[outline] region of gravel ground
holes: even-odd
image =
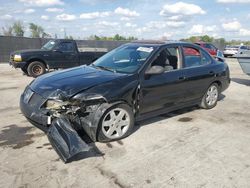
[[[21,70],[16,70],[5,64],[0,64],[0,153],[0,187],[98,187],[198,187],[250,187],[250,76],[244,75],[236,59],[227,59],[231,72],[232,82],[228,90],[223,93],[217,106],[211,110],[204,110],[196,108],[186,109],[153,118],[139,123],[132,135],[118,142],[106,143],[95,143],[104,156],[97,156],[64,164],[60,159],[49,143],[46,135],[26,121],[19,109],[19,96],[32,78],[22,75]]]

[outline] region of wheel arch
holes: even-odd
[[[29,64],[35,61],[38,61],[44,64],[45,67],[48,68],[47,63],[43,60],[40,58],[33,57],[35,58],[30,58],[27,62],[26,69],[29,65]]]
[[[98,134],[100,127],[100,123],[102,119],[102,117],[108,109],[112,108],[113,106],[118,105],[124,104],[130,107],[133,112],[133,108],[129,104],[127,101],[123,100],[118,100],[120,101],[116,101],[109,103],[104,103],[103,106],[100,107],[95,114],[95,117],[94,118],[96,122],[94,123],[97,125],[95,133],[95,140],[98,141],[99,141],[98,138]]]
[[[222,86],[222,82],[218,80],[217,80],[213,82],[209,85],[215,84],[214,83],[218,85],[220,90],[221,90]]]

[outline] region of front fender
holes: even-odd
[[[133,75],[125,79],[120,80],[116,80],[112,82],[108,82],[91,88],[83,92],[86,96],[87,92],[89,94],[94,94],[102,96],[106,101],[108,103],[113,103],[117,101],[123,101],[127,103],[131,106],[133,106],[133,104],[135,96],[134,94],[139,84],[139,81],[137,75]]]
[[[82,127],[84,130],[93,141],[97,141],[97,138],[98,128],[102,117],[107,110],[114,105],[125,103],[122,101],[117,101],[113,103],[104,103],[97,105],[89,106],[87,109],[89,115],[88,115],[84,117],[80,117],[80,119]]]
[[[47,65],[47,61],[43,58],[40,56],[32,56],[24,59],[26,60],[24,61],[28,62],[39,61],[45,64],[46,65]]]

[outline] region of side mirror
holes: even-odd
[[[146,71],[145,74],[148,75],[157,75],[161,74],[165,71],[163,67],[161,66],[156,66],[158,65],[154,66],[153,66]]]

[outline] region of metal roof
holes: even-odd
[[[146,44],[157,45],[172,44],[186,44],[187,42],[171,40],[164,41],[162,40],[134,40],[136,41],[132,41],[128,43],[141,44]]]

